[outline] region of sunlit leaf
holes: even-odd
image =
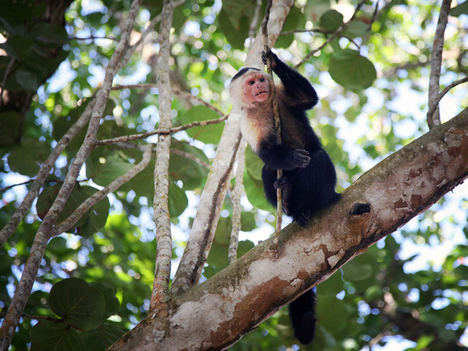
[[[343,15],[337,11],[335,10],[330,10],[326,12],[320,17],[319,23],[321,28],[328,32],[333,32],[337,30],[343,23]]]
[[[346,50],[335,52],[330,60],[329,69],[330,74],[335,81],[346,88],[354,90],[359,90],[368,88],[373,83],[376,78],[376,71],[374,66],[370,60],[360,55],[358,51],[346,49]]]

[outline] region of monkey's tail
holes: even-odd
[[[294,331],[294,336],[304,345],[311,343],[315,334],[316,316],[315,312],[316,298],[315,288],[314,288],[307,291],[289,304],[289,315]]]

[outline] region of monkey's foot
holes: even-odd
[[[310,209],[304,209],[300,211],[298,215],[294,217],[294,221],[298,223],[301,227],[306,227],[309,221],[310,215]]]
[[[274,184],[273,183],[275,189],[281,189],[281,190],[285,189],[288,185],[288,181],[286,177],[281,177],[275,181]]]

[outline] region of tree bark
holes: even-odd
[[[174,299],[169,320],[169,335],[156,345],[154,341],[155,319],[148,317],[111,346],[108,350],[218,350],[226,348],[234,343],[281,307],[315,285],[325,280],[348,261],[425,210],[466,178],[468,174],[468,108],[456,117],[429,132],[384,160],[363,175],[343,193],[342,201],[312,219],[307,228],[302,228],[294,223],[285,228],[281,233],[278,252],[271,251],[272,239],[265,241],[210,279]]]

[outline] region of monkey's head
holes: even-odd
[[[256,68],[250,67],[245,67],[238,71],[231,80],[230,87],[230,93],[234,104],[239,104],[243,107],[253,107],[261,105],[269,100],[271,91],[271,82],[270,78],[267,74]]]

